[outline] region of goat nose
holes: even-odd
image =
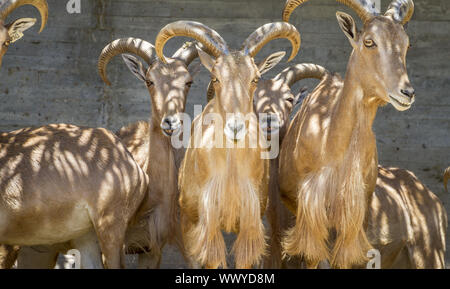
[[[168,116],[163,119],[161,124],[161,128],[166,136],[171,136],[179,130],[181,126],[181,122],[179,118],[175,116]]]
[[[177,118],[173,116],[169,116],[167,117],[163,120],[163,124],[170,128],[171,127],[175,126],[179,122],[178,118]]]
[[[407,89],[403,89],[402,88],[401,93],[404,95],[412,99],[413,98],[415,97],[415,90],[413,88],[409,88]]]

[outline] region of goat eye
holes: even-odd
[[[294,102],[294,98],[292,97],[285,99],[292,104]]]
[[[152,81],[148,80],[146,80],[146,85],[149,87],[154,85],[154,83]]]
[[[191,81],[189,82],[188,83],[187,81],[186,86],[190,88],[192,86],[193,82]]]
[[[10,45],[11,41],[10,40],[6,40],[8,41],[5,41],[3,45],[6,47],[8,47]]]
[[[364,45],[369,48],[375,47],[376,46],[375,42],[371,39],[366,39],[368,40],[364,40]]]
[[[220,81],[218,79],[214,77],[214,79],[213,77],[211,81],[214,83],[218,83]]]

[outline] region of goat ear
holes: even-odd
[[[197,48],[200,60],[203,65],[208,71],[212,72],[212,71],[215,61],[212,57],[197,46],[195,47]]]
[[[24,36],[23,32],[31,27],[35,24],[37,20],[34,18],[20,18],[9,24],[5,27],[8,29],[8,33],[11,39],[12,43],[20,39]]]
[[[354,20],[350,15],[343,12],[338,11],[336,14],[337,19],[341,29],[348,38],[349,39],[352,46],[355,47],[358,40],[358,34],[356,25]]]
[[[294,106],[302,102],[308,94],[308,89],[307,87],[303,87],[295,97],[294,99],[293,106]]]
[[[195,78],[198,73],[200,72],[201,66],[201,62],[197,62],[199,63],[191,64],[188,68],[188,70],[192,78]]]
[[[131,55],[127,54],[123,54],[122,57],[125,63],[131,72],[140,80],[145,82],[146,80],[146,74],[142,63],[135,57]]]
[[[262,75],[264,74],[273,68],[282,60],[286,53],[287,52],[281,51],[279,52],[277,52],[270,55],[259,64],[258,67],[260,74]]]

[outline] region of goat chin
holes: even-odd
[[[264,228],[261,219],[260,199],[253,185],[249,181],[240,179],[228,178],[224,178],[220,176],[215,176],[204,187],[202,195],[202,201],[198,203],[199,216],[199,220],[196,225],[191,228],[186,239],[191,241],[189,247],[189,255],[196,259],[200,263],[212,268],[222,267],[226,269],[226,248],[221,231],[232,232],[238,233],[238,237],[233,247],[237,264],[246,264],[241,266],[245,267],[259,262],[261,257],[265,251],[265,245]]]

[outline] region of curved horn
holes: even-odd
[[[414,13],[414,4],[412,0],[395,0],[393,1],[392,1],[387,10],[385,14],[385,16],[390,16],[396,21],[404,25],[409,22],[412,17]]]
[[[321,80],[328,75],[330,75],[330,72],[322,66],[314,64],[308,64],[298,64],[294,66],[287,68],[277,75],[274,79],[276,81],[281,79],[285,83],[290,87],[300,80],[308,78],[313,78]]]
[[[10,13],[11,13],[16,9],[24,5],[31,5],[35,7],[39,12],[41,17],[41,24],[40,31],[38,32],[42,32],[46,25],[48,18],[48,5],[46,1],[47,0],[18,0],[16,1],[12,0],[8,0],[4,5],[5,8],[0,12],[0,19],[5,20]]]
[[[157,56],[166,64],[166,61],[163,52],[164,47],[168,40],[177,36],[181,36],[193,38],[205,46],[206,50],[215,57],[229,53],[228,48],[224,40],[217,32],[203,24],[198,22],[188,21],[177,21],[167,25],[158,33],[155,44]]]
[[[108,64],[111,59],[117,55],[121,54],[126,53],[134,54],[142,58],[150,65],[155,61],[154,46],[150,43],[141,39],[137,38],[122,38],[114,41],[107,45],[102,51],[99,57],[98,64],[98,71],[103,80],[107,85],[111,85],[107,77],[106,73],[106,69]]]
[[[366,23],[376,15],[377,15],[374,5],[375,4],[368,0],[335,0],[349,7],[355,11],[363,22]],[[298,7],[309,0],[287,0],[283,11],[282,18],[283,16],[283,21],[288,22],[291,14]]]
[[[284,38],[288,39],[292,45],[292,52],[288,62],[292,60],[297,54],[300,48],[301,43],[301,39],[300,34],[294,26],[288,23],[284,22],[275,22],[266,24],[255,30],[245,41],[241,49],[247,55],[253,57],[269,42],[275,39]]]
[[[197,47],[203,50],[203,51],[207,51],[202,44],[196,41],[192,42],[188,42],[184,43],[182,47],[175,52],[172,57],[173,59],[177,59],[182,61],[185,62],[186,66],[189,66],[193,60],[194,61],[198,56],[198,52]]]

